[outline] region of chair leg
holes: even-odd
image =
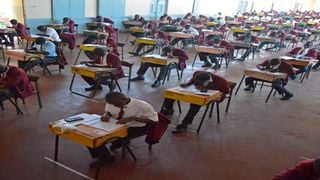
[[[219,106],[219,102],[216,103],[217,105],[216,104],[217,108],[217,122],[220,123],[220,113]]]
[[[229,106],[231,101],[231,96],[232,98],[231,94],[232,94],[231,92],[229,99],[228,97],[227,105],[225,111],[225,113],[228,113]]]
[[[42,108],[42,103],[40,94],[38,82],[36,80],[35,85],[37,93],[36,91],[37,94],[38,102],[40,108]]]
[[[148,147],[149,150],[152,150],[152,144],[149,144]]]
[[[211,119],[212,116],[214,105],[216,103],[212,102],[211,104],[209,116]]]

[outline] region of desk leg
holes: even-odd
[[[79,52],[74,63],[74,65],[76,65],[82,51],[83,50],[79,50]]]
[[[211,103],[210,103],[208,104],[207,105],[205,111],[203,115],[200,123],[197,130],[197,132],[198,134],[200,130],[204,120],[206,116],[208,110]]]
[[[275,88],[271,88],[271,89],[268,95],[266,101],[265,99],[265,103],[267,103],[274,89]]]
[[[3,45],[1,49],[3,58],[4,64],[6,63],[5,56],[4,48]]]
[[[179,111],[180,115],[182,113],[181,108],[181,106],[180,101],[177,101]]]
[[[54,161],[58,161],[58,153],[59,139],[59,135],[56,135],[55,140],[55,150],[54,157]]]
[[[18,107],[17,103],[12,100],[5,92],[1,91],[0,90],[0,94],[3,94],[12,104],[13,105],[15,106],[17,113],[18,114],[19,114],[23,115],[23,113],[19,107]]]
[[[7,62],[7,66],[8,66],[10,62],[10,58],[8,58]],[[4,59],[4,61],[5,61],[5,60]]]
[[[238,91],[240,88],[245,77],[245,76],[244,74],[239,84],[235,93],[235,95],[237,95]]]
[[[75,75],[74,73],[69,87],[70,92],[77,95],[88,98],[90,98],[94,97],[96,93],[96,89],[95,89],[90,96],[88,96],[84,94],[79,93],[72,90],[73,85],[76,73]],[[101,84],[99,83],[100,79],[97,80],[97,84],[98,86],[98,83]],[[95,87],[97,88],[99,86]]]
[[[192,65],[193,68],[198,55],[198,52],[196,52]]]

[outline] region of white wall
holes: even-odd
[[[222,0],[224,1],[218,0],[200,0],[198,4],[198,14],[211,15],[217,15],[218,12],[220,12],[224,15],[232,15],[236,14],[237,8],[239,4],[239,0]]]
[[[85,0],[85,17],[96,17],[97,15],[97,0]]]
[[[51,10],[51,0],[24,0],[26,17],[29,19],[40,19],[51,18],[52,13]]]
[[[148,16],[150,12],[151,4],[151,0],[126,0],[125,7],[125,16],[133,16],[137,14],[141,15],[142,16]]]
[[[193,0],[169,0],[168,5],[168,15],[182,15],[186,14],[190,12],[192,12],[193,4]]]

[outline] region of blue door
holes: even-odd
[[[123,21],[125,17],[125,0],[99,0],[99,15],[100,15],[104,17],[111,18],[115,23],[115,25],[114,26],[118,28],[121,27]]]

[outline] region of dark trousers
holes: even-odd
[[[170,45],[173,46],[175,46],[177,43],[181,41],[183,45],[183,47],[185,47],[189,44],[190,40],[193,40],[189,38],[175,38],[171,41]]]
[[[252,48],[246,48],[244,53],[241,57],[241,59],[245,60],[250,54],[252,52]]]
[[[203,52],[199,53],[200,62],[201,61],[205,61],[203,62],[208,63],[208,56],[212,63],[213,63],[217,65],[219,65],[219,62],[217,58],[220,56],[211,54],[206,53],[201,53]]]
[[[144,126],[140,127],[129,127],[128,130],[128,134],[126,138],[128,140],[130,140],[147,134],[149,129],[148,126]],[[88,149],[93,159],[94,158],[98,158],[100,154],[101,157],[106,157],[110,156],[110,153],[108,149],[104,144],[103,146],[102,146],[95,148],[89,148],[88,146]],[[122,145],[123,140],[117,140],[112,143],[121,143]]]
[[[107,77],[102,77],[100,80],[100,84],[108,85],[109,87],[113,85],[112,82],[111,77],[105,76]],[[91,86],[97,85],[97,81],[95,79],[88,77],[84,76],[80,76]]]
[[[187,113],[182,122],[182,124],[192,124],[194,118],[197,114],[201,108],[201,106],[193,104],[190,104],[189,109]],[[173,105],[175,101],[176,100],[168,99],[166,97],[164,104],[165,102],[165,104],[164,108],[167,109],[173,109]]]
[[[146,46],[152,46],[150,48],[146,50],[143,54],[148,53],[154,51],[154,50],[156,46],[154,45],[140,44],[138,44],[138,46],[135,52],[135,55],[139,55],[140,51]]]
[[[163,80],[166,75],[168,69],[171,69],[177,66],[175,64],[165,65],[160,65],[148,63],[141,63],[139,70],[137,71],[137,75],[141,77],[145,74],[149,67],[160,67],[160,72],[157,78],[157,81]]]
[[[19,67],[25,70],[26,72],[31,70],[34,67],[38,65],[49,64],[57,62],[57,57],[46,57],[42,60],[29,61],[18,61],[18,67]]]
[[[280,94],[287,93],[287,90],[283,87],[285,86],[283,80],[279,79],[275,81],[272,84],[272,88],[273,88]],[[245,85],[248,86],[252,86],[250,87],[254,86],[254,81],[258,79],[256,79],[251,77],[247,77],[245,80]]]
[[[312,67],[314,68],[318,68],[320,65],[320,60],[318,58],[318,62]]]

